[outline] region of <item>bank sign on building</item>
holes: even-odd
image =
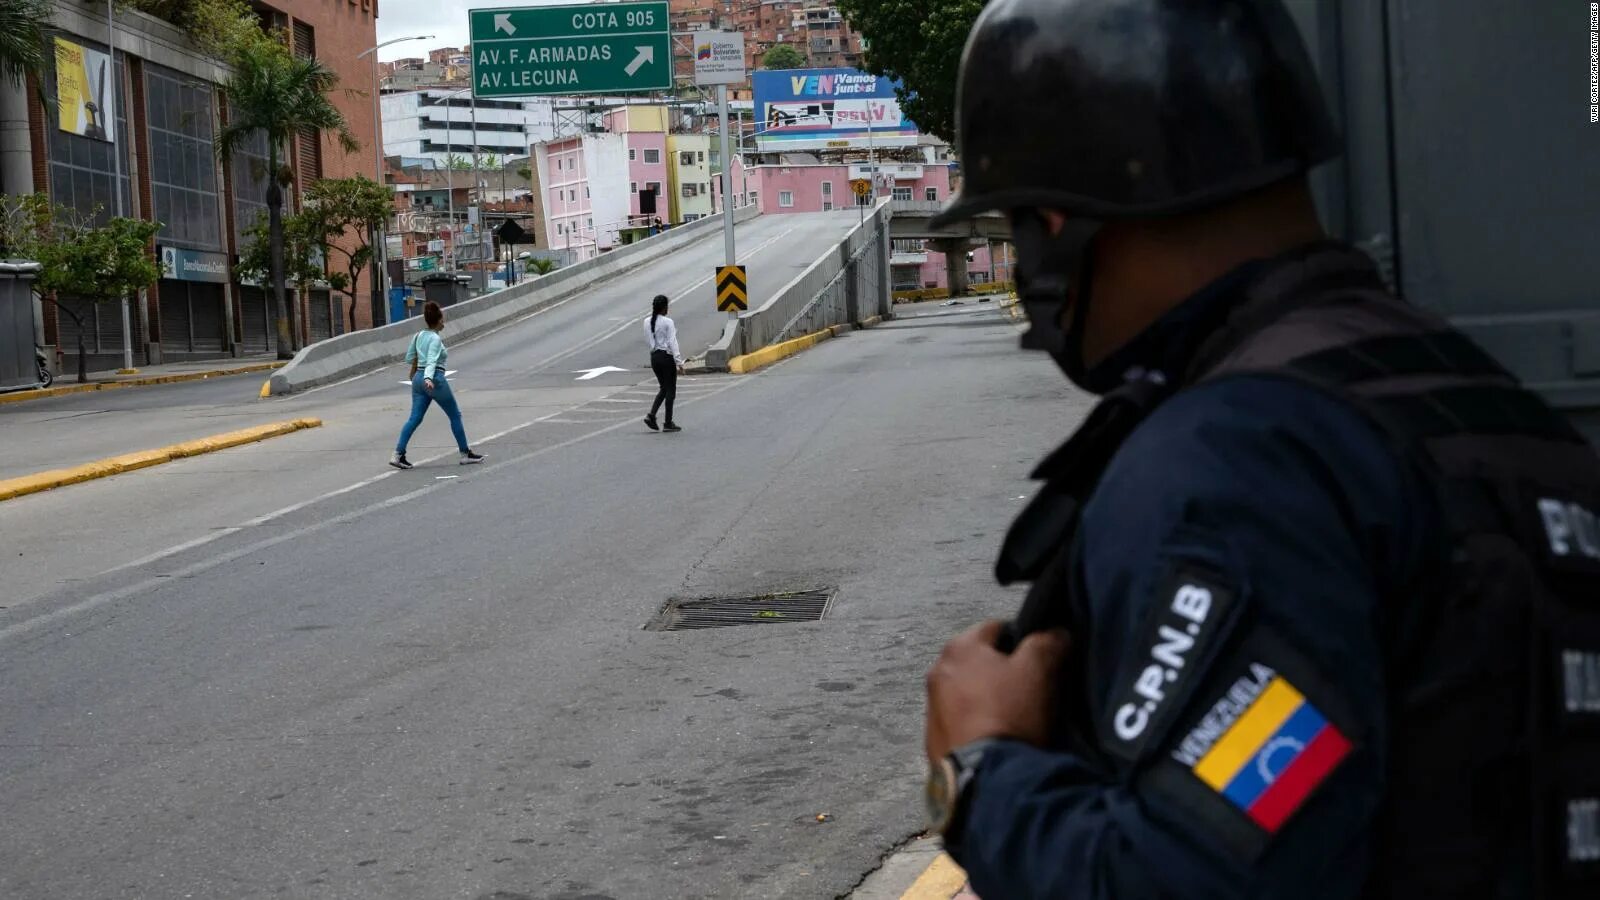
[[[905,117],[895,96],[895,81],[849,68],[826,69],[765,70],[752,73],[759,149],[765,152],[906,147],[917,145],[917,126]]]

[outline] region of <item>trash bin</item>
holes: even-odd
[[[0,390],[33,387],[40,384],[35,357],[36,325],[32,286],[40,267],[36,262],[21,260],[0,260]]]
[[[427,301],[436,302],[442,307],[448,307],[468,299],[470,295],[469,286],[470,279],[465,275],[439,273],[425,276],[422,280],[424,294]]]

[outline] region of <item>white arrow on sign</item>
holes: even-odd
[[[576,380],[592,380],[610,372],[625,372],[627,369],[611,366],[604,366],[578,371],[579,376]]]
[[[503,31],[508,35],[514,35],[516,28],[511,24],[509,14],[502,13],[494,15],[494,25],[495,31]]]
[[[653,46],[636,46],[637,54],[633,60],[625,67],[625,72],[629,77],[634,76],[639,69],[645,64],[654,62],[654,50]]]

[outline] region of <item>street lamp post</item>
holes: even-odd
[[[418,40],[432,40],[434,35],[416,36],[397,38],[382,42],[358,55],[357,60],[372,54],[372,91],[374,102],[374,128],[375,158],[374,181],[383,185],[382,166],[384,155],[382,143],[381,96],[379,84],[377,51],[392,44]],[[375,228],[372,236],[373,284],[373,324],[378,325],[380,319],[387,321],[386,286],[386,227]]]
[[[449,93],[442,98],[444,102],[447,130],[446,167],[447,171],[450,233],[451,240],[446,252],[447,267],[453,274],[456,261],[456,247],[457,231],[454,218],[454,180],[452,119],[450,113],[451,99],[464,92],[472,90],[470,86]],[[474,167],[473,178],[476,182],[476,134],[475,97],[472,107],[472,124],[474,139],[473,163]]]

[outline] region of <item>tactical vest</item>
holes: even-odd
[[[1323,243],[1276,260],[1245,290],[1179,377],[1134,379],[1105,397],[1067,444],[1051,455],[1034,475],[1047,484],[1012,528],[996,569],[1001,580],[1034,582],[1005,641],[1034,630],[1081,621],[1081,603],[1070,571],[1078,515],[1122,441],[1167,397],[1192,385],[1241,373],[1289,377],[1341,398],[1369,417],[1436,490],[1448,542],[1438,567],[1401,594],[1385,598],[1379,626],[1387,669],[1389,752],[1386,796],[1376,831],[1368,897],[1600,898],[1600,459],[1576,431],[1464,336],[1438,319],[1388,296],[1367,258],[1347,247]],[[1087,721],[1067,726],[1076,735],[1093,734]]]

